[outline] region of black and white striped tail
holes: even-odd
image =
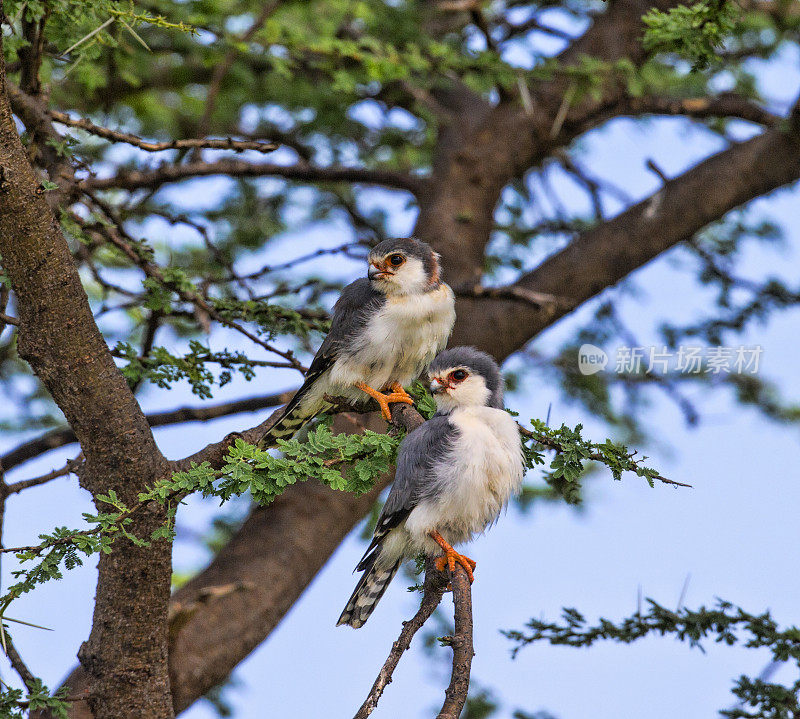
[[[258,446],[262,449],[267,449],[277,446],[277,439],[287,440],[293,437],[301,428],[330,407],[326,402],[312,408],[304,407],[301,401],[305,393],[306,386],[303,386],[286,406],[277,421],[259,441]]]
[[[336,626],[346,624],[354,628],[360,628],[368,619],[386,590],[389,584],[398,571],[401,563],[400,559],[390,568],[379,568],[374,565],[379,552],[374,552],[365,570],[338,621]]]

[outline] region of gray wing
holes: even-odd
[[[377,522],[373,538],[357,568],[359,571],[368,565],[371,552],[377,548],[388,533],[404,520],[419,501],[424,491],[436,478],[434,474],[435,465],[451,448],[456,438],[458,430],[445,415],[436,415],[407,435],[399,449],[394,482]]]
[[[284,409],[281,419],[289,416],[299,404],[310,388],[319,377],[332,366],[338,356],[342,346],[347,346],[348,342],[363,329],[368,320],[386,299],[382,294],[373,289],[368,279],[362,278],[346,286],[334,306],[331,327],[316,354],[306,374],[304,382]]]
[[[307,374],[307,378],[316,377],[330,367],[337,357],[342,347],[347,345],[364,327],[369,319],[385,300],[384,295],[374,289],[368,279],[362,278],[346,286],[334,306],[331,327],[313,360]]]

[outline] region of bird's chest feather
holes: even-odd
[[[452,292],[447,285],[442,284],[438,289],[422,294],[390,297],[367,323],[355,350],[354,360],[364,365],[368,374],[390,371],[401,375],[414,374],[409,377],[396,376],[387,378],[407,382],[419,373],[446,344],[455,318]]]
[[[480,532],[495,520],[512,495],[519,490],[523,474],[519,433],[514,420],[503,410],[485,407],[455,410],[449,418],[458,430],[458,436],[445,461],[440,483],[437,487],[436,511],[440,526],[453,537],[454,541],[464,541],[475,532]]]

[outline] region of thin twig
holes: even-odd
[[[306,368],[297,360],[291,350],[283,351],[269,344],[240,324],[221,315],[204,297],[193,291],[183,289],[170,282],[165,278],[162,268],[150,260],[136,248],[136,241],[127,234],[122,226],[122,222],[112,207],[90,192],[85,191],[94,204],[115,224],[112,229],[100,223],[91,226],[125,255],[149,277],[154,279],[162,286],[175,292],[184,302],[188,302],[217,322],[240,333],[269,352],[281,357],[299,371],[305,372]]]
[[[2,333],[8,323],[6,312],[10,295],[10,289],[4,284],[0,284],[0,333]]]
[[[301,182],[342,182],[383,186],[406,190],[414,194],[420,194],[428,183],[425,178],[395,170],[363,167],[350,167],[338,165],[318,166],[305,162],[299,162],[293,165],[278,165],[274,163],[255,163],[228,157],[214,162],[194,161],[185,164],[165,163],[153,169],[139,170],[120,169],[117,174],[106,178],[91,177],[80,181],[80,188],[98,190],[116,189],[133,190],[144,188],[154,190],[167,183],[188,179],[218,175],[229,175],[233,177],[258,177],[273,176]]]
[[[239,152],[251,150],[263,153],[272,152],[278,148],[279,144],[274,142],[254,140],[235,140],[231,138],[205,138],[183,139],[159,142],[150,142],[136,135],[100,126],[84,118],[73,118],[69,114],[54,110],[48,110],[48,114],[57,122],[64,125],[81,129],[93,135],[115,142],[122,142],[148,152],[158,152],[168,150],[195,149],[209,149],[232,150]]]
[[[344,253],[351,257],[348,252],[351,249],[357,247],[367,247],[366,243],[358,241],[351,241],[332,248],[322,248],[315,251],[285,262],[281,264],[271,265],[266,265],[259,269],[248,274],[239,276],[230,276],[225,280],[230,281],[236,278],[243,280],[256,280],[271,272],[275,272],[293,268],[298,264],[310,261],[323,256]]]
[[[68,475],[74,472],[81,460],[81,454],[74,459],[70,460],[62,467],[37,477],[18,481],[8,485],[2,490],[6,496],[20,492],[26,489],[44,484],[56,478]]]
[[[648,158],[645,163],[645,166],[651,171],[658,176],[662,183],[667,184],[669,181],[669,179],[665,172],[662,170],[652,158]]]
[[[403,627],[375,681],[367,697],[353,719],[367,719],[375,709],[386,687],[392,680],[393,673],[416,633],[433,613],[441,601],[449,578],[453,591],[455,619],[454,635],[446,640],[453,650],[452,674],[449,685],[445,693],[445,700],[437,719],[458,719],[466,701],[470,680],[471,664],[474,653],[472,636],[473,624],[470,582],[463,567],[456,565],[456,573],[445,575],[434,568],[432,557],[427,558],[422,602],[419,609],[412,619],[403,623]]]

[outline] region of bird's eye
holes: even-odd
[[[468,375],[467,370],[459,369],[452,372],[450,376],[454,380],[459,382],[465,380]]]
[[[394,254],[389,257],[389,262],[392,266],[397,267],[403,264],[405,260],[402,254]]]

